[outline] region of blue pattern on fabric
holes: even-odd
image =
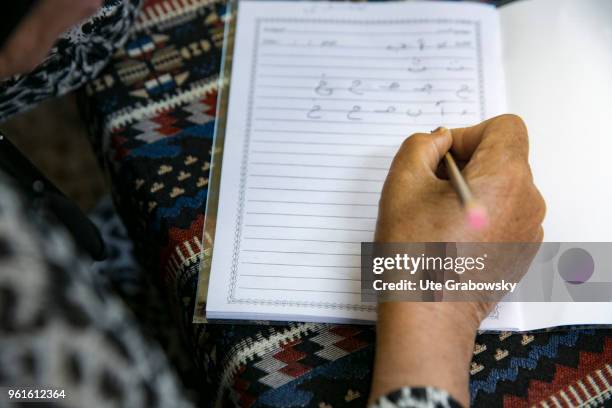
[[[474,400],[480,391],[488,393],[494,392],[499,381],[516,380],[520,368],[526,368],[532,370],[536,368],[539,362],[542,357],[552,358],[558,354],[559,346],[566,346],[570,347],[575,345],[580,335],[592,335],[596,333],[592,330],[572,330],[563,334],[553,334],[545,345],[534,345],[526,358],[515,357],[511,357],[508,367],[502,369],[498,368],[493,369],[486,380],[474,381],[470,381],[470,389],[471,399]]]
[[[201,208],[205,205],[208,191],[207,189],[201,189],[194,197],[180,197],[176,199],[172,207],[160,207],[157,211],[154,219],[152,222],[151,227],[156,231],[160,229],[162,220],[177,217],[185,208],[192,208],[194,209]]]
[[[301,386],[305,383],[317,377],[322,377],[327,380],[336,381],[340,379],[353,380],[365,380],[369,383],[371,370],[370,357],[374,349],[374,345],[370,345],[364,349],[324,365],[315,368],[287,384],[275,389],[270,390],[260,395],[254,407],[272,406],[277,407],[304,406],[310,403],[315,396],[313,392],[305,391]]]

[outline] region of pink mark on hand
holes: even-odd
[[[488,225],[488,214],[485,208],[478,204],[471,204],[466,209],[466,214],[468,225],[472,228],[476,230],[480,230],[484,228]]]

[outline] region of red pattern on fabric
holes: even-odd
[[[288,348],[283,348],[283,350],[275,354],[274,358],[283,362],[288,363],[295,362],[300,360],[306,357],[306,353],[296,350],[292,347],[286,347]]]
[[[121,132],[122,129],[114,133],[114,135],[111,138],[111,147],[114,152],[113,161],[119,161],[126,157],[130,154],[130,150],[123,147],[123,145],[127,140],[126,138],[117,134]]]
[[[568,387],[580,380],[583,380],[584,386],[593,394],[597,393],[589,382],[584,380],[589,374],[602,390],[607,388],[596,373],[596,369],[606,373],[605,365],[612,363],[612,338],[607,338],[604,349],[602,353],[584,352],[580,352],[578,366],[575,368],[557,364],[554,377],[550,382],[539,380],[534,380],[530,381],[526,399],[511,395],[504,396],[504,408],[523,407],[537,405],[543,400],[549,399],[552,395],[556,395],[562,405],[568,403],[562,400],[558,393],[563,390],[567,396],[574,404],[579,405],[572,393],[567,391]],[[583,401],[591,396],[585,396],[579,387],[574,387],[583,399]]]
[[[169,115],[165,111],[152,119],[152,121],[159,124],[160,126],[156,131],[162,134],[167,136],[171,136],[181,131],[182,129],[171,126],[176,123],[177,119]]]
[[[176,253],[176,248],[178,248],[185,257],[189,257],[190,255],[181,243],[192,240],[195,237],[201,237],[203,233],[204,219],[204,215],[200,213],[197,217],[187,229],[182,229],[173,227],[168,230],[169,243],[160,251],[160,260],[163,272],[165,271],[171,256],[171,255]]]
[[[312,367],[307,366],[303,364],[297,362],[293,362],[279,370],[279,371],[285,374],[294,378],[297,378],[306,373],[312,370]]]
[[[241,365],[238,369],[232,385],[232,388],[236,391],[239,396],[239,405],[242,407],[251,407],[256,401],[257,397],[247,393],[247,391],[251,383],[251,382],[244,379],[239,376],[246,371],[246,365]]]
[[[214,117],[216,116],[217,98],[217,90],[214,90],[210,92],[207,92],[205,96],[201,101],[209,107],[209,108],[205,113],[209,115]]]
[[[252,406],[253,406],[257,399],[257,397],[250,394],[246,394],[242,393],[240,397],[239,402],[239,406],[241,407],[248,408]]]
[[[234,380],[233,388],[237,390],[238,391],[242,391],[247,390],[250,384],[250,382],[240,377],[237,377],[235,381]]]
[[[349,337],[345,339],[338,342],[334,343],[334,345],[350,353],[351,353],[365,347],[369,344],[354,337]]]
[[[352,326],[335,326],[329,329],[330,332],[338,335],[344,337],[350,337],[354,336],[362,331],[363,330],[359,328],[351,325]]]

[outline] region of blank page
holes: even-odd
[[[207,318],[227,318],[342,322],[375,320],[375,304],[360,302],[360,242],[373,240],[379,195],[392,158],[402,141],[413,132],[428,132],[439,126],[457,127],[474,124],[502,112],[505,99],[502,76],[498,19],[496,9],[480,4],[433,3],[374,3],[368,4],[243,1],[239,5],[220,190],[219,206],[207,306]]]
[[[612,242],[612,185],[610,177],[612,142],[612,3],[608,0],[533,0],[512,3],[499,10],[502,30],[503,53],[509,111],[519,114],[524,118],[530,133],[530,159],[535,181],[547,202],[547,213],[544,225],[546,242]],[[521,326],[525,329],[572,324],[612,324],[612,303],[526,303],[522,305],[524,320]],[[610,282],[610,270],[606,264],[595,259],[596,269],[591,281]]]
[[[530,161],[536,181],[547,201],[548,212],[545,227],[547,241],[594,241],[605,242],[612,241],[612,184],[606,175],[610,174],[610,153],[612,149],[612,2],[605,0],[537,0],[517,2],[500,9],[504,47],[504,66],[507,76],[509,110],[523,116],[529,129],[531,149]]]

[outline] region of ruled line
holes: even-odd
[[[355,70],[365,70],[388,71],[404,71],[418,73],[434,70],[439,71],[439,70],[446,71],[473,71],[474,67],[465,67],[461,66],[453,67],[448,66],[446,67],[429,66],[417,67],[385,67],[363,66],[351,66],[329,65],[307,65],[301,64],[297,65],[291,64],[277,64],[267,63],[265,64],[259,64],[259,66],[277,68],[296,68],[319,69],[323,70],[332,69]]]
[[[475,47],[466,45],[447,45],[443,47],[435,45],[430,45],[414,46],[406,44],[402,44],[402,46],[385,45],[379,46],[352,45],[342,44],[336,44],[329,46],[323,46],[320,44],[310,44],[288,43],[271,42],[270,40],[263,40],[260,46],[265,47],[287,47],[313,49],[311,48],[320,49],[327,49],[331,50],[336,49],[373,50],[388,52],[395,52],[397,53],[406,50],[416,50],[414,49],[425,50],[429,49],[438,50],[442,49],[449,50],[462,50],[473,51]]]
[[[249,174],[249,177],[279,178],[296,179],[324,180],[343,181],[373,182],[383,182],[385,179],[375,179],[353,178],[331,177],[304,176],[280,175],[258,174]]]
[[[353,112],[357,114],[365,113],[406,116],[411,117],[415,117],[432,115],[437,116],[441,115],[441,111],[422,111],[411,113],[400,110],[393,111],[381,110],[361,110]],[[312,107],[301,107],[297,108],[289,107],[255,107],[256,110],[288,111],[295,111],[309,113],[307,112],[312,112]],[[352,111],[349,109],[335,109],[321,108],[315,111],[317,113],[333,112],[338,113],[342,113],[346,114]],[[473,115],[477,112],[461,111],[445,111],[443,115]],[[320,120],[316,118],[311,118],[312,123]],[[355,100],[354,103],[360,102],[359,100]]]
[[[364,60],[362,59],[389,60],[404,60],[441,59],[464,60],[474,60],[475,58],[471,56],[431,56],[417,55],[395,56],[378,56],[352,55],[312,54],[261,54],[261,57],[276,58],[310,58],[319,59],[323,58],[328,59],[357,59]]]
[[[320,156],[343,157],[354,157],[377,158],[382,158],[389,159],[395,157],[392,155],[379,155],[357,154],[336,153],[302,152],[273,151],[252,150],[251,153],[256,154],[276,154],[287,155],[310,156]]]
[[[355,169],[378,170],[383,170],[387,171],[389,167],[379,167],[357,166],[352,166],[330,165],[324,165],[306,164],[286,163],[264,162],[251,162],[251,164],[256,165],[273,165],[277,166],[300,167],[307,167],[330,168],[336,168]]]
[[[356,232],[369,232],[373,234],[374,230],[364,229],[353,229],[345,228],[323,227],[318,227],[298,226],[276,225],[254,224],[246,224],[245,226],[249,227],[270,228],[276,228],[299,229],[307,229],[324,230],[328,230]]]
[[[469,35],[473,33],[468,30],[456,30],[452,32],[446,31],[415,31],[411,32],[407,31],[385,32],[376,32],[364,30],[362,31],[350,31],[316,30],[305,30],[268,28],[264,27],[262,31],[266,32],[287,34],[327,35],[331,34],[336,35],[365,36],[398,36],[421,35],[421,36],[428,35]]]
[[[328,268],[351,269],[360,269],[360,266],[337,265],[320,265],[304,264],[282,263],[255,262],[251,261],[242,261],[241,264],[265,265],[274,266],[282,266],[303,267],[307,267]]]
[[[364,194],[380,194],[380,191],[370,191],[348,190],[332,190],[310,189],[290,188],[268,187],[254,186],[256,187],[249,187],[249,189],[256,190],[261,190],[284,191],[291,191],[314,192],[337,193]]]
[[[298,204],[302,204],[325,205],[348,206],[357,206],[376,207],[379,205],[375,204],[353,203],[322,202],[300,201],[293,201],[271,200],[250,199],[246,201],[253,202],[275,203]]]
[[[311,119],[296,119],[274,118],[255,118],[256,121],[286,122],[297,122],[320,123],[339,124],[354,125],[358,124],[365,125],[374,125],[397,126],[409,127],[410,126],[439,126],[439,123],[394,123],[374,121],[352,120],[333,120]],[[446,123],[447,126],[465,126],[465,123]]]
[[[270,74],[259,74],[257,78],[271,78],[276,79],[280,78],[295,79],[305,79],[328,80],[334,79],[337,80],[347,80],[351,81],[355,80],[370,81],[399,82],[409,81],[414,82],[414,81],[423,82],[445,81],[468,82],[475,82],[474,78],[465,77],[459,78],[407,78],[385,77],[373,77],[351,76],[323,75],[292,75],[286,74],[282,75]]]
[[[246,249],[242,249],[242,251],[246,252],[269,253],[276,253],[293,254],[316,255],[328,255],[349,256],[361,256],[361,253],[335,253],[319,252],[297,251],[288,251],[268,250]]]
[[[362,241],[356,241],[334,240],[328,240],[312,239],[290,238],[255,237],[244,237],[245,240],[256,240],[273,241],[271,240],[278,241],[290,241],[311,242],[332,243],[336,243],[355,244],[360,245]]]
[[[311,134],[332,135],[340,135],[363,136],[370,136],[393,137],[402,137],[406,138],[408,135],[407,133],[397,134],[374,133],[368,132],[354,132],[332,131],[323,131],[301,130],[277,129],[254,129],[254,132],[284,133],[288,134],[295,133]]]
[[[256,215],[270,215],[283,216],[306,217],[311,217],[332,218],[336,218],[359,219],[368,219],[373,220],[377,217],[355,216],[351,216],[329,215],[311,214],[293,213],[284,213],[262,212],[247,212],[247,214]]]
[[[422,93],[426,94],[437,93],[455,93],[460,89],[437,89],[433,88],[429,90],[415,89],[404,89],[396,88],[392,89],[382,88],[356,88],[355,91],[366,93],[374,92],[398,94],[407,93]],[[314,91],[318,86],[285,85],[278,85],[262,84],[257,86],[258,88],[271,89],[301,89]],[[337,91],[350,92],[354,93],[350,87],[330,86],[326,86],[325,89],[336,92]]]
[[[295,276],[273,275],[246,274],[240,274],[240,276],[251,277],[277,278],[296,279],[300,279],[323,280],[328,280],[349,281],[361,281],[361,278],[348,278],[326,277],[311,277]]]
[[[377,102],[387,104],[417,104],[421,105],[426,104],[432,104],[438,106],[442,104],[475,104],[479,102],[471,100],[400,100],[378,99],[352,98],[336,98],[330,97],[308,96],[304,97],[298,96],[266,95],[262,96],[258,96],[258,99],[272,99],[276,100],[280,99],[299,100],[310,100],[333,101],[363,102]]]
[[[362,293],[361,292],[343,291],[319,290],[302,289],[282,288],[273,288],[257,287],[253,287],[239,286],[239,289],[256,290],[280,291],[286,292],[288,291],[301,292],[305,292],[326,293],[349,294],[353,294],[357,295]]]
[[[308,145],[341,146],[370,147],[382,147],[396,149],[398,148],[398,145],[381,144],[359,143],[353,143],[349,142],[345,143],[323,142],[301,141],[274,140],[260,139],[256,139],[251,141],[254,143],[271,144],[301,144]]]

